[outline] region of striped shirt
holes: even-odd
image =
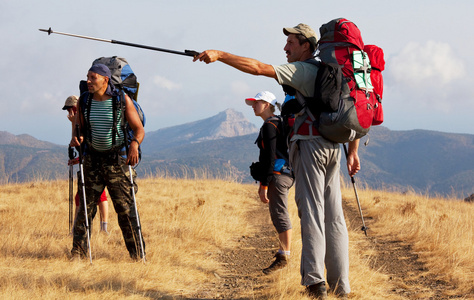
[[[103,101],[98,101],[91,99],[91,103],[89,123],[89,129],[91,132],[91,144],[93,148],[98,151],[107,151],[112,149],[113,108],[112,99],[110,99]],[[121,129],[121,116],[122,112],[119,108],[117,111],[117,131],[115,146],[120,145],[124,142],[124,135]],[[85,118],[88,118],[86,109]]]

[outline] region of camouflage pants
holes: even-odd
[[[125,159],[116,154],[103,154],[94,153],[84,156],[83,171],[84,169],[86,202],[89,228],[92,228],[92,221],[97,211],[97,206],[98,200],[106,186],[118,217],[118,222],[121,229],[127,250],[132,258],[142,257],[140,250],[139,229],[133,199],[130,178],[129,168]],[[87,231],[85,219],[83,191],[80,188],[80,200],[76,222],[74,228],[72,253],[87,256]],[[135,181],[136,173],[132,167],[135,194],[138,189]],[[143,245],[145,248],[145,243],[143,240]]]

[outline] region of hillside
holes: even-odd
[[[423,130],[401,131],[392,131],[382,126],[376,126],[371,129],[369,136],[362,139],[359,150],[362,169],[356,177],[359,183],[375,189],[389,189],[405,192],[410,190],[420,193],[427,193],[431,195],[446,195],[464,198],[474,193],[474,135],[446,133]],[[166,174],[181,177],[186,174],[189,178],[197,169],[199,173],[205,170],[209,173],[218,175],[231,173],[232,178],[246,182],[252,182],[249,172],[249,165],[258,159],[258,149],[254,143],[257,133],[243,136],[194,143],[183,144],[160,150],[148,148],[144,155],[140,168],[146,174]],[[344,158],[341,164],[341,171],[348,181]],[[368,146],[363,145],[369,139]],[[147,135],[147,139],[153,139]]]
[[[371,129],[369,137],[369,143],[367,147],[362,144],[368,139],[363,137],[359,150],[362,163],[362,170],[358,176],[360,180],[366,182],[369,187],[378,189],[383,188],[393,188],[400,191],[405,191],[410,188],[417,192],[426,193],[433,195],[437,194],[455,196],[462,198],[474,193],[474,139],[474,135],[446,133],[426,130],[392,131],[382,126],[376,126]]]
[[[210,118],[146,133],[146,138],[142,146],[144,157],[140,165],[141,171],[150,174],[156,174],[156,168],[163,170],[168,170],[173,174],[180,177],[184,174],[183,170],[194,172],[194,169],[205,170],[212,174],[239,173],[238,168],[244,168],[239,164],[228,164],[228,159],[222,160],[217,157],[220,150],[227,149],[228,145],[220,143],[221,147],[208,152],[200,146],[201,142],[217,140],[254,133],[258,131],[255,125],[246,120],[242,114],[232,109],[228,109]],[[28,135],[14,135],[0,130],[0,183],[13,182],[23,182],[41,179],[47,180],[52,179],[67,178],[67,147],[38,140]],[[194,149],[205,152],[205,156],[194,155]],[[184,150],[175,152],[176,147],[184,147]],[[161,155],[155,155],[160,150],[165,152]],[[233,144],[232,147],[239,148],[240,144]]]
[[[258,128],[247,120],[241,113],[231,109],[228,109],[212,117],[205,119],[176,126],[164,128],[146,133],[146,138],[142,144],[142,148],[145,153],[154,153],[166,149],[170,149],[181,145],[194,144],[206,141],[217,140],[232,137],[241,136],[258,132]]]
[[[25,134],[16,136],[4,131],[0,131],[0,184],[10,182],[21,182],[39,180],[51,180],[64,177],[67,169],[67,148],[47,142],[37,140],[35,138]]]
[[[404,192],[411,191],[432,195],[448,195],[463,199],[474,193],[474,135],[437,132],[425,130],[393,131],[381,126],[374,126],[367,137],[363,137],[359,150],[362,168],[356,178],[359,183],[375,189],[388,189]],[[241,113],[229,109],[207,119],[147,132],[142,147],[143,157],[138,169],[140,176],[163,175],[185,178],[206,176],[220,178],[224,177],[243,182],[252,182],[249,172],[249,165],[258,159],[258,149],[254,143],[258,133],[258,128],[243,117]],[[46,179],[67,178],[67,151],[66,147],[40,141],[28,135],[15,136],[5,132],[0,132],[0,182],[22,182],[42,178]],[[346,178],[345,160],[342,158],[341,169]],[[368,146],[363,145],[369,139]]]
[[[212,177],[229,177],[234,180],[248,182],[252,180],[249,174],[249,167],[252,161],[258,160],[258,149],[255,145],[256,134],[242,136],[182,145],[168,148],[158,151],[144,154],[140,167],[145,174],[159,175],[169,175],[179,177],[193,177],[193,174],[199,174],[206,173]]]
[[[58,145],[49,142],[41,141],[27,134],[15,135],[5,131],[0,131],[0,145],[10,145],[23,146],[32,148],[45,149],[55,149]]]

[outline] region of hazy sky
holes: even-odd
[[[146,132],[210,117],[228,108],[243,112],[248,119],[256,124],[262,123],[244,103],[244,99],[264,90],[272,91],[279,99],[284,99],[281,87],[272,79],[245,74],[219,62],[208,65],[199,62],[193,63],[191,57],[182,56],[53,34],[49,36],[37,30],[51,27],[56,31],[123,41],[182,51],[186,49],[198,50],[217,49],[257,59],[270,64],[281,64],[287,62],[283,49],[286,39],[282,32],[282,27],[292,27],[301,22],[310,25],[318,34],[320,25],[338,17],[345,17],[356,23],[361,31],[365,44],[376,44],[384,49],[386,62],[384,96],[385,126],[392,130],[426,129],[449,132],[474,134],[474,118],[470,115],[474,112],[473,78],[467,71],[474,68],[474,41],[472,37],[474,1],[405,1],[289,1],[272,0],[246,1],[162,1],[158,0],[132,1],[0,0],[0,29],[2,39],[0,49],[1,91],[0,130],[16,134],[27,133],[39,139],[66,145],[70,138],[70,126],[62,107],[67,96],[78,93],[79,80],[84,79],[93,60],[99,57],[116,55],[127,58],[140,83],[139,101],[147,115]]]

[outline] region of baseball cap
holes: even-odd
[[[78,97],[74,95],[70,95],[66,100],[63,108],[62,109],[62,110],[66,110],[67,108],[74,107],[76,106],[78,99]]]
[[[269,103],[274,106],[277,102],[276,98],[274,94],[268,91],[261,91],[263,92],[259,92],[254,98],[246,98],[245,101],[247,105],[252,106],[254,102],[254,101],[261,100],[265,101]]]
[[[316,34],[312,28],[305,24],[301,23],[296,26],[291,28],[283,28],[283,33],[287,36],[290,34],[301,34],[316,48],[317,41],[317,37]]]

